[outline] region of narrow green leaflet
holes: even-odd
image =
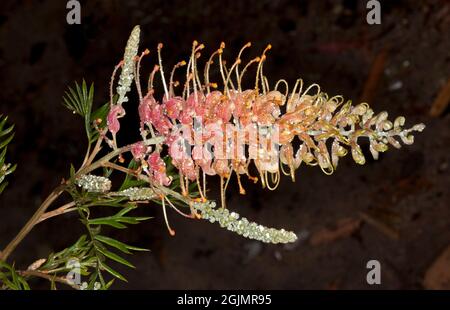
[[[136,177],[132,176],[128,173],[125,177],[125,178],[118,191],[122,191],[132,187],[139,187],[145,184],[146,184],[146,182],[142,180],[137,179]],[[138,163],[134,160],[131,160],[128,166],[128,169],[133,170],[137,169],[139,167]]]
[[[106,248],[103,248],[99,246],[97,248],[98,251],[106,257],[107,257],[119,263],[129,267],[131,268],[135,268],[135,266],[129,262],[127,260],[112,252],[107,250]]]
[[[98,235],[94,237],[96,238],[95,239],[105,244],[113,247],[127,254],[131,254],[130,250],[137,251],[149,251],[148,249],[131,246],[112,238],[106,236]]]
[[[0,288],[8,289],[13,290],[29,290],[30,288],[26,280],[20,275],[15,271],[14,265],[10,265],[3,261],[0,261]]]
[[[75,88],[69,87],[65,94],[63,98],[63,104],[70,110],[74,112],[72,113],[78,114],[84,118],[85,124],[85,128],[87,136],[91,143],[91,114],[93,102],[94,90],[94,84],[92,83],[88,89],[86,82],[83,79],[81,86],[75,81]]]
[[[14,172],[17,166],[6,162],[6,155],[8,145],[12,140],[14,136],[13,128],[14,130],[14,125],[5,128],[8,117],[4,117],[0,114],[0,195],[8,184],[9,183],[5,181],[5,177],[10,174]]]
[[[121,275],[121,274],[110,267],[104,263],[102,262],[100,265],[101,268],[109,273],[115,277],[125,282],[128,282],[125,277]]]

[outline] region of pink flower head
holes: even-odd
[[[226,159],[216,159],[213,164],[213,167],[217,174],[222,177],[229,177],[229,176],[231,172],[228,160]]]
[[[131,152],[133,156],[134,159],[137,160],[144,158],[147,148],[144,144],[143,142],[136,142],[138,143],[134,143],[131,147]]]
[[[109,112],[107,116],[107,125],[109,130],[112,134],[116,134],[120,129],[120,123],[117,118],[123,117],[125,115],[125,111],[121,105],[112,105]]]
[[[150,169],[153,170],[159,170],[161,166],[165,168],[165,164],[163,160],[161,158],[159,153],[155,152],[154,152],[149,156],[147,161]]]
[[[163,108],[160,104],[156,104],[153,108],[151,112],[151,124],[155,127],[158,132],[164,135],[168,135],[170,132],[171,127],[172,129],[172,124],[168,118],[164,115]]]
[[[191,93],[190,95],[187,99],[185,103],[187,107],[192,108],[197,112],[200,112],[202,109],[204,105],[205,98],[203,94],[201,92]]]
[[[183,107],[184,102],[182,98],[178,96],[177,97],[173,97],[168,99],[169,100],[164,100],[163,106],[164,106],[167,116],[173,120],[178,119],[179,116]]]
[[[241,124],[245,126],[251,123],[253,115],[252,111],[252,107],[254,100],[254,90],[246,90],[240,93],[231,93],[231,101],[233,105],[233,115],[235,118],[240,120]]]
[[[169,148],[169,154],[172,160],[172,164],[176,167],[179,168],[179,164],[182,159],[185,155],[184,149],[181,143],[183,141],[180,137],[176,136],[171,136],[166,142]]]
[[[216,112],[216,107],[220,102],[223,95],[220,91],[213,91],[210,93],[208,93],[205,99],[205,117],[207,118],[206,122],[215,121],[217,117],[215,114]]]
[[[164,173],[158,172],[154,172],[153,179],[156,182],[161,185],[165,186],[169,186],[171,182],[171,178],[168,177],[164,171]]]
[[[213,168],[212,170],[212,155],[208,149],[205,146],[195,145],[192,152],[193,153],[193,157],[196,165],[202,169],[202,171],[208,175],[214,175],[216,174],[214,170]]]
[[[223,123],[228,123],[230,120],[231,119],[234,106],[230,101],[226,100],[221,100],[219,104],[216,106],[215,113],[217,117],[223,121]]]
[[[151,121],[152,111],[153,108],[157,105],[156,101],[153,96],[151,92],[143,98],[139,104],[138,110],[141,124],[141,127],[145,126],[143,125],[145,124],[149,125]]]
[[[182,111],[180,115],[180,122],[184,125],[191,125],[194,117],[195,116],[195,112],[194,108],[185,104]]]
[[[197,171],[194,162],[192,158],[188,156],[185,156],[182,160],[180,169],[183,175],[184,174],[189,180],[193,181],[196,180],[197,176]]]
[[[150,172],[152,180],[160,185],[166,186],[170,185],[171,181],[171,179],[167,176],[166,171],[166,166],[164,162],[161,158],[159,153],[155,152],[149,156],[149,157],[147,161],[148,163]]]

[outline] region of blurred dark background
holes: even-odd
[[[249,58],[258,55],[268,42],[273,45],[264,71],[272,82],[282,77],[292,84],[301,76],[307,84],[317,82],[328,94],[341,94],[354,101],[367,100],[375,111],[387,110],[391,118],[404,114],[408,124],[423,122],[428,126],[424,132],[416,135],[416,142],[399,150],[391,149],[377,161],[369,160],[365,167],[357,166],[348,155],[341,161],[338,169],[330,178],[315,167],[303,167],[298,171],[296,184],[285,176],[275,193],[247,183],[247,196],[240,196],[232,183],[228,192],[228,207],[262,224],[297,231],[300,237],[299,243],[289,246],[265,245],[245,239],[206,222],[186,220],[170,212],[169,217],[178,235],[170,237],[165,228],[160,208],[153,206],[143,207],[142,213],[156,216],[152,220],[123,232],[112,232],[113,236],[133,244],[150,248],[152,252],[135,254],[130,260],[137,266],[136,270],[119,269],[129,278],[129,284],[117,283],[115,288],[163,289],[298,289],[449,288],[450,252],[449,164],[450,120],[448,105],[450,61],[450,5],[448,1],[381,1],[382,24],[370,26],[366,22],[366,1],[349,0],[327,1],[276,0],[268,1],[113,1],[81,1],[82,15],[81,25],[66,25],[66,1],[2,1],[0,16],[0,113],[9,115],[9,121],[16,124],[16,136],[9,150],[9,158],[18,165],[17,171],[9,178],[10,184],[0,199],[0,247],[4,246],[18,231],[46,196],[69,173],[69,163],[79,165],[85,151],[85,139],[81,120],[67,111],[60,102],[67,86],[84,78],[95,83],[97,106],[107,101],[108,84],[113,67],[121,59],[126,41],[133,26],[140,23],[142,32],[141,49],[147,47],[154,52],[158,42],[164,42],[164,62],[169,66],[187,57],[193,39],[205,43],[207,53],[215,50],[222,40],[227,43],[225,58],[232,59],[243,44],[253,41]],[[37,226],[12,256],[18,266],[24,268],[34,260],[72,244],[84,230],[75,214],[68,214]],[[370,287],[366,282],[366,262],[372,259],[380,260],[382,268],[382,285]],[[137,123],[127,122],[122,142],[137,136]],[[150,71],[156,59],[153,52],[143,63],[144,72]]]

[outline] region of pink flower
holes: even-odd
[[[186,156],[182,159],[181,164],[180,171],[181,171],[183,175],[185,175],[188,179],[192,181],[196,180],[197,176],[197,171],[192,158],[188,156]]]
[[[147,148],[144,144],[143,142],[136,142],[138,143],[134,143],[131,147],[131,152],[133,156],[134,159],[137,160],[141,159],[144,157],[147,150]]]
[[[161,158],[159,153],[155,152],[149,156],[147,162],[149,166],[150,176],[152,180],[160,185],[166,186],[170,185],[171,181],[171,179],[167,176],[166,171],[166,166],[164,162]]]
[[[187,108],[193,108],[196,113],[196,115],[200,116],[202,114],[204,106],[205,99],[204,95],[200,92],[195,92],[197,93],[192,93],[187,99],[185,103]]]
[[[185,104],[182,111],[180,115],[180,122],[185,125],[191,125],[192,123],[193,117],[195,116],[195,112],[194,108],[189,106]]]
[[[125,111],[121,105],[112,105],[109,112],[107,116],[107,125],[109,130],[112,134],[116,134],[120,129],[120,123],[117,118],[123,117],[125,115]]]
[[[231,172],[229,164],[229,161],[226,159],[216,159],[213,164],[213,167],[217,174],[222,177],[229,177]]]
[[[196,165],[202,169],[202,171],[208,175],[214,175],[216,174],[214,170],[213,168],[212,170],[212,155],[208,149],[204,146],[196,145],[193,149],[193,157]]]
[[[178,119],[184,104],[184,100],[180,97],[176,96],[178,97],[173,97],[167,100],[164,100],[163,106],[164,106],[167,116],[173,120]]]
[[[149,157],[147,161],[150,169],[153,170],[159,170],[161,165],[162,166],[163,166],[165,170],[165,164],[161,158],[160,159],[160,154],[156,152],[153,152]]]
[[[172,126],[172,124],[170,121],[164,114],[162,106],[156,103],[153,107],[150,115],[151,123],[155,128],[158,132],[164,135],[168,135]]]
[[[150,126],[154,126],[157,131],[163,135],[169,135],[172,124],[168,118],[164,114],[163,106],[158,103],[150,92],[147,96],[142,99],[139,105],[138,109],[140,118],[140,124],[142,129],[144,125]]]
[[[151,93],[150,93],[142,99],[139,105],[138,109],[140,120],[141,129],[145,124],[149,125],[151,121],[152,111],[153,107],[157,105],[156,101]]]

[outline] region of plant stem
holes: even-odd
[[[71,202],[66,204],[54,210],[42,214],[38,221],[35,223],[37,224],[46,220],[53,217],[70,212],[76,210],[76,208],[72,208],[76,205],[74,201]]]
[[[67,185],[65,184],[61,184],[47,197],[38,209],[33,215],[9,244],[5,248],[0,254],[0,260],[6,261],[9,256],[14,250],[17,246],[25,237],[31,230],[53,201],[57,199],[64,191]]]
[[[135,176],[138,179],[151,183],[151,181],[148,176],[141,174],[135,172],[137,171],[134,171],[128,168],[109,162],[105,162],[102,166],[114,169],[115,170],[122,172],[126,174]],[[161,186],[156,186],[156,189],[163,193],[167,195],[171,195],[179,200],[189,204],[192,202],[189,198],[190,197],[184,196],[182,195],[177,192],[165,187]]]
[[[62,277],[59,277],[51,275],[34,270],[26,270],[24,271],[18,271],[18,273],[22,276],[31,276],[43,278],[50,281],[53,281],[65,284],[70,286],[75,289],[80,290],[79,286]]]
[[[18,245],[28,234],[32,229],[40,220],[42,216],[48,208],[66,189],[72,182],[72,180],[68,180],[56,187],[44,201],[33,215],[9,244],[6,246],[4,250],[0,252],[0,260],[6,261],[10,255]],[[87,174],[96,169],[101,167],[115,157],[123,153],[131,151],[132,144],[114,150],[91,164],[91,162],[100,149],[100,144],[97,144],[87,162],[87,166],[82,166],[74,176],[73,180],[83,175]],[[161,142],[162,138],[156,137],[158,138],[153,138],[146,141],[146,145],[157,144]]]

